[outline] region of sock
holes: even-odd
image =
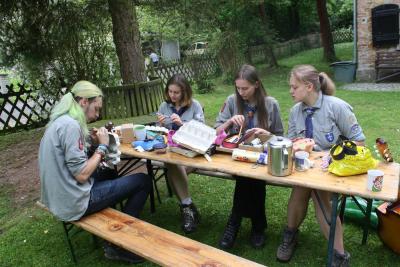
[[[188,205],[192,204],[192,200],[191,197],[190,197],[183,199],[181,202],[182,205]]]

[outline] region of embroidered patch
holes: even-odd
[[[354,134],[361,132],[360,131],[360,126],[358,124],[354,124],[351,128],[351,133]]]
[[[78,146],[81,151],[83,150],[84,146],[82,139],[82,137],[80,137],[78,141]]]
[[[222,113],[224,110],[226,106],[226,102],[225,101],[220,111]]]
[[[326,134],[325,133],[325,137],[327,141],[331,143],[332,141],[333,143],[334,137],[333,132],[331,132]]]

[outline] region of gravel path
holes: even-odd
[[[347,84],[340,87],[340,89],[354,91],[400,91],[400,83],[350,83],[352,84]]]

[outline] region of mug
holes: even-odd
[[[382,190],[383,181],[383,177],[384,175],[383,171],[377,170],[368,170],[368,177],[367,184],[367,188],[369,191],[378,192]]]
[[[296,171],[305,171],[311,167],[311,162],[308,157],[309,157],[309,153],[305,151],[298,151],[296,152],[295,153],[294,159],[295,161],[295,167]]]
[[[144,141],[146,138],[146,130],[144,125],[134,125],[133,127],[133,131],[136,138],[136,140],[140,141]]]

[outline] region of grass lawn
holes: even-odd
[[[13,209],[13,187],[2,187],[0,191],[0,266],[73,266],[65,240],[61,224],[48,214],[37,208],[32,203],[23,208]],[[266,210],[268,219],[267,240],[265,248],[258,250],[252,249],[248,241],[250,228],[249,220],[244,220],[234,247],[230,252],[268,266],[325,266],[327,242],[323,237],[316,222],[312,205],[305,220],[300,229],[300,243],[292,261],[288,264],[278,263],[275,259],[276,249],[280,242],[282,230],[286,222],[286,208],[290,189],[267,186]],[[357,92],[340,90],[340,83],[336,95],[352,105],[367,138],[367,145],[371,148],[376,137],[384,137],[389,143],[396,162],[400,160],[400,124],[398,104],[400,99],[400,92]],[[190,189],[194,200],[200,209],[202,220],[198,230],[188,237],[216,247],[230,212],[234,181],[196,175],[190,175]],[[280,67],[276,69],[267,69],[265,65],[258,66],[264,84],[269,94],[275,97],[279,102],[284,123],[287,128],[288,112],[293,103],[289,95],[288,73],[295,64],[314,64],[320,70],[332,75],[329,64],[322,62],[322,49],[315,49],[300,53],[292,57],[279,60]],[[400,266],[400,257],[382,245],[374,229],[370,233],[367,246],[361,246],[362,228],[357,224],[346,220],[344,236],[346,250],[351,252],[351,266]],[[180,216],[177,199],[168,198],[164,182],[158,184],[164,202],[156,207],[156,213],[150,214],[148,202],[141,217],[151,223],[180,234]],[[78,266],[126,266],[104,259],[101,248],[93,248],[89,233],[82,232],[75,236],[75,245],[80,254]],[[207,123],[212,125],[226,97],[234,91],[233,85],[224,85],[216,78],[216,89],[214,93],[194,96],[204,105]],[[0,149],[6,149],[17,142],[40,137],[42,131],[35,130],[0,137]],[[341,60],[351,60],[352,43],[336,45],[337,54]],[[136,123],[153,120],[155,117],[145,116],[131,119]],[[156,266],[147,262],[138,266]],[[114,120],[115,125],[128,120]],[[96,125],[104,125],[105,121],[100,121]]]

